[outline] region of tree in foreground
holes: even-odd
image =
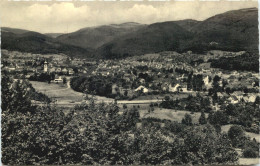
[[[14,94],[6,97],[4,100],[6,105],[2,107],[3,111],[2,120],[2,162],[7,165],[35,165],[39,164],[56,165],[74,164],[85,165],[91,165],[95,164],[110,165],[150,164],[154,165],[161,164],[228,164],[237,162],[237,154],[231,146],[230,141],[228,136],[216,132],[214,128],[210,125],[193,126],[190,115],[185,115],[184,121],[186,125],[181,124],[181,130],[175,131],[175,129],[171,131],[164,127],[159,127],[151,126],[143,128],[139,128],[135,127],[140,118],[137,108],[133,108],[121,115],[119,113],[119,108],[116,103],[106,104],[102,103],[98,104],[92,99],[86,104],[80,105],[72,108],[68,114],[64,114],[62,110],[49,107],[34,107],[28,104],[21,107],[16,107],[15,103],[24,103],[26,99],[21,97],[19,101],[6,102],[9,100],[19,100],[15,95],[15,87],[6,90],[6,94]],[[8,87],[8,85],[12,85],[12,81],[6,78],[1,87]],[[173,126],[178,124],[174,123],[169,127],[178,128]]]

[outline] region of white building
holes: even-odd
[[[45,60],[44,65],[44,72],[47,72],[48,70],[48,64]]]

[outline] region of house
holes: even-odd
[[[62,71],[63,74],[67,74],[68,70],[65,68],[63,68]]]
[[[119,93],[119,87],[115,84],[113,84],[112,87],[112,94],[117,94],[118,91]]]
[[[142,78],[138,81],[142,84],[146,83],[145,82],[145,79]]]
[[[144,93],[148,93],[149,91],[146,87],[142,86],[140,86],[134,90],[135,92],[142,91]]]
[[[108,76],[110,73],[107,71],[102,71],[99,73],[103,76]]]
[[[63,80],[60,75],[59,77],[54,79],[55,84],[56,83],[60,83],[64,81]]]
[[[244,94],[242,91],[236,91],[231,94],[236,97],[239,101],[243,98]]]
[[[251,96],[247,96],[243,97],[243,100],[246,102],[255,102],[257,96],[255,95],[249,95]]]
[[[178,90],[182,87],[181,86],[180,84],[176,84],[176,85],[172,87],[172,85],[169,86],[169,91],[171,92],[175,92],[180,91]]]
[[[58,73],[62,71],[60,67],[59,66],[56,70],[57,74]]]
[[[211,88],[212,86],[212,80],[211,82],[209,76],[206,76],[203,80],[205,86],[205,90],[206,88],[207,90]]]
[[[49,72],[55,72],[56,70],[56,68],[55,67],[51,67],[50,69],[49,67]]]
[[[235,104],[239,102],[239,99],[235,96],[230,96],[228,99],[229,102],[230,100],[230,103]]]
[[[14,71],[16,69],[15,66],[9,66],[8,69],[10,71]]]
[[[68,74],[71,75],[73,75],[74,74],[74,70],[71,68],[68,69]]]

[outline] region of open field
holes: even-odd
[[[259,165],[260,161],[260,159],[258,158],[239,158],[239,165]]]
[[[29,81],[36,90],[37,91],[42,93],[46,95],[52,99],[57,101],[55,103],[60,106],[68,107],[72,107],[76,105],[82,103],[80,102],[85,102],[85,94],[80,92],[77,92],[70,88],[70,82],[68,81],[66,85],[62,84],[63,83],[58,84],[54,83],[49,84],[44,82],[33,81]],[[114,99],[98,96],[94,96],[95,99],[99,102],[104,102],[109,103],[114,101]]]
[[[72,107],[75,105],[85,101],[84,98],[84,94],[79,92],[77,92],[71,89],[68,81],[67,85],[59,84],[52,83],[50,84],[44,82],[30,81],[33,86],[36,90],[45,94],[49,97],[56,100],[56,104],[61,106],[68,107]],[[198,120],[200,116],[200,113],[196,113],[192,114],[191,115],[189,111],[177,110],[166,109],[155,107],[154,111],[150,113],[148,113],[149,106],[151,102],[155,102],[160,101],[157,99],[148,99],[144,100],[124,101],[118,101],[119,106],[122,108],[123,104],[127,104],[128,109],[134,107],[132,106],[137,106],[139,105],[140,114],[141,118],[152,117],[158,118],[161,119],[167,119],[173,121],[181,122],[186,113],[190,114],[192,117],[193,123],[198,123]],[[105,103],[113,102],[113,99],[98,96],[94,96],[98,102],[107,102]],[[206,114],[207,118],[208,114]]]
[[[40,92],[43,93],[49,97],[53,100],[57,100],[58,105],[59,104],[64,103],[64,104],[69,103],[80,102],[83,100],[84,96],[84,94],[79,92],[75,92],[75,91],[68,87],[68,85],[59,84],[53,83],[49,84],[44,82],[30,81],[30,82],[35,89]]]
[[[260,142],[260,134],[257,134],[249,132],[245,132],[246,136],[248,136],[252,139],[255,138],[256,140],[256,141]],[[228,124],[230,125],[225,125],[221,127],[221,131],[224,132],[228,132],[228,131],[232,125],[233,124]]]
[[[186,113],[191,115],[193,124],[194,123],[198,123],[199,118],[201,114],[200,112],[195,112],[194,114],[190,114],[190,112],[189,111],[179,110],[175,110],[160,108],[155,108],[154,112],[148,113],[148,110],[140,110],[140,117],[143,118],[152,117],[161,119],[165,119],[178,122],[182,122],[181,121],[184,117]],[[206,117],[208,117],[208,113],[205,113]]]

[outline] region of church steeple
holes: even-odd
[[[48,72],[48,63],[45,59],[44,66],[44,72]]]

